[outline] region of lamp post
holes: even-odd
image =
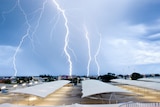
[[[13,88],[15,89],[19,86],[16,84],[12,86],[14,87]]]
[[[1,88],[1,92],[4,93],[6,93],[6,86],[2,86]]]
[[[25,87],[26,85],[26,83],[24,83],[23,82],[22,87]]]

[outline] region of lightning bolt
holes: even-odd
[[[68,59],[69,65],[69,75],[72,76],[72,64],[71,57],[67,49],[68,47],[69,37],[69,33],[68,20],[65,13],[65,10],[61,8],[57,1],[56,0],[52,0],[54,4],[55,4],[58,11],[60,11],[65,21],[65,26],[66,30],[65,39],[64,51]]]
[[[11,12],[17,7],[18,3],[17,1],[15,4],[10,10],[2,12],[2,16],[3,20],[1,23],[2,24],[5,22],[6,18],[5,19],[5,14],[7,14]]]
[[[68,48],[72,53],[76,61],[77,61],[77,57],[73,49],[68,46]]]
[[[99,36],[100,38],[98,48],[94,57],[96,65],[97,65],[97,70],[98,68],[97,74],[99,77],[100,73],[100,68],[99,64],[97,60],[97,57],[100,51],[101,43],[101,34],[99,32]]]
[[[58,13],[57,16],[58,14],[57,19],[53,26],[50,34],[50,40],[54,39],[53,38],[53,33],[55,28],[58,23],[60,16]],[[53,20],[55,20],[56,18],[55,16]]]
[[[18,0],[18,6],[20,10],[24,16],[26,22],[27,28],[26,34],[22,36],[24,37],[21,38],[21,41],[20,41],[18,46],[13,56],[13,60],[14,72],[15,70],[14,76],[16,76],[18,71],[17,69],[16,62],[16,57],[24,41],[29,35],[30,29],[31,29],[31,25],[29,23],[27,16],[25,12],[22,8],[20,4],[20,0]]]
[[[33,50],[33,52],[37,54],[35,50],[34,39],[33,38],[40,24],[40,21],[44,12],[44,9],[46,4],[48,0],[45,0],[43,3],[42,8],[37,9],[40,11],[40,14],[38,18],[37,23],[35,27],[33,32],[32,33],[30,37],[29,35],[29,38],[31,42]]]
[[[18,6],[20,10],[24,16],[27,27],[26,33],[22,36],[21,41],[20,41],[18,46],[17,47],[15,52],[13,56],[13,62],[14,72],[15,70],[14,76],[16,76],[18,72],[16,62],[16,58],[19,51],[24,41],[27,37],[30,39],[32,44],[33,50],[35,50],[33,37],[35,34],[39,26],[40,22],[41,19],[44,11],[45,6],[47,2],[47,0],[44,1],[46,2],[43,2],[43,4],[42,8],[38,9],[41,11],[36,25],[34,31],[32,32],[31,37],[29,34],[31,30],[31,24],[30,26],[29,21],[27,15],[23,9],[20,4],[20,0],[18,0],[17,3]],[[13,10],[12,8],[11,10]]]
[[[85,36],[87,41],[88,47],[88,54],[89,58],[87,68],[87,78],[90,74],[90,64],[92,59],[91,56],[91,51],[90,46],[91,48],[90,44],[90,40],[88,35],[88,31],[86,27],[85,28]]]

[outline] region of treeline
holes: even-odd
[[[47,82],[54,81],[60,79],[66,80],[70,80],[72,84],[73,83],[75,84],[79,83],[86,78],[95,79],[102,80],[100,81],[106,82],[110,82],[111,79],[115,79],[120,78],[126,79],[137,80],[137,79],[145,77],[145,78],[154,77],[160,77],[160,74],[145,74],[145,75],[135,72],[130,75],[123,75],[121,74],[117,75],[114,73],[108,73],[104,75],[101,75],[97,77],[98,76],[92,76],[88,77],[84,76],[71,76],[73,77],[67,76],[55,76],[44,74],[45,75],[40,75],[36,77],[28,76],[27,78],[26,76],[16,77],[13,79],[10,77],[3,78],[2,76],[0,79],[0,83],[5,83],[7,84],[16,83],[20,84],[25,83],[29,83],[34,81],[38,81]]]
[[[147,77],[145,78],[152,77],[160,77],[160,74],[147,74],[143,75],[139,73],[135,72],[130,75],[123,75],[119,74],[121,75],[116,75],[113,73],[108,73],[104,75],[98,77],[98,79],[104,82],[110,82],[111,79],[115,79],[120,78],[127,79],[136,80],[140,78]]]
[[[118,77],[113,73],[109,73],[105,75],[103,75],[98,77],[98,79],[104,82],[110,82],[111,79],[116,79]]]
[[[48,74],[49,75],[45,74],[43,75],[39,75],[39,77],[44,78],[42,79],[46,82],[48,82],[52,81],[57,80],[57,76],[53,76]]]

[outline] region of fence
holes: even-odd
[[[119,106],[120,107],[160,107],[160,102],[154,103],[140,103],[128,102],[130,103],[126,103]]]

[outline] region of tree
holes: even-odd
[[[108,74],[101,76],[98,77],[98,79],[102,80],[104,82],[110,82],[111,79],[116,79],[117,78],[114,73],[108,73]]]
[[[141,74],[135,72],[131,74],[131,78],[132,80],[136,80],[143,77]]]
[[[11,80],[9,79],[7,79],[3,81],[5,82],[3,83],[7,84],[11,84]]]
[[[43,79],[47,82],[54,81],[55,79],[53,76],[48,74],[49,75],[43,74],[45,75],[39,75],[39,77],[44,78],[46,79]]]
[[[160,77],[160,74],[155,74],[155,77]]]

